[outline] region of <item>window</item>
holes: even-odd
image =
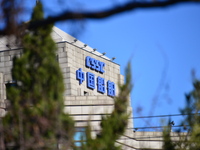
[[[75,145],[77,146],[81,146],[82,141],[85,139],[85,128],[83,127],[78,127],[80,128],[76,128],[76,133],[75,131],[74,137]]]

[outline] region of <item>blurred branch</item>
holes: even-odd
[[[187,3],[191,2],[196,3],[200,3],[200,0],[168,0],[164,1],[156,1],[148,2],[144,1],[140,2],[135,1],[131,1],[119,6],[112,7],[101,11],[87,12],[81,12],[65,11],[62,13],[55,16],[51,16],[51,17],[35,21],[29,23],[27,26],[28,29],[32,29],[40,27],[48,24],[52,24],[59,21],[70,20],[92,19],[101,19],[109,17],[114,15],[132,10],[139,8],[144,8],[142,9],[151,8],[158,8],[165,7],[180,3],[184,3],[187,2]],[[4,35],[6,34],[5,29],[1,30],[0,31],[0,35]]]
[[[42,25],[54,23],[58,21],[68,20],[81,19],[100,19],[105,18],[121,13],[139,8],[150,8],[165,7],[179,3],[188,2],[200,2],[199,0],[168,0],[166,1],[162,1],[144,2],[145,1],[139,2],[133,1],[123,4],[125,5],[117,6],[102,11],[92,12],[73,12],[67,11],[60,14],[56,16],[53,16],[43,20],[39,20],[31,23],[29,24],[29,28],[36,28]]]
[[[2,22],[5,26],[6,27],[2,30],[0,30],[0,35],[10,35],[14,33],[17,34],[18,26],[19,26],[18,23],[18,18],[22,13],[23,7],[24,6],[20,5],[23,1],[24,0],[1,0],[0,2],[0,6],[1,12],[0,14],[1,24]]]
[[[153,115],[155,110],[156,110],[156,108],[158,105],[159,99],[162,92],[166,83],[167,71],[168,71],[169,63],[168,57],[166,53],[165,52],[165,51],[159,43],[157,43],[158,50],[160,51],[163,58],[164,64],[163,71],[162,69],[160,80],[156,89],[156,91],[154,97],[153,97],[151,106],[150,110],[149,115]]]

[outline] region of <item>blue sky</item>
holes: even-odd
[[[77,23],[65,22],[58,23],[55,25],[70,34],[73,34],[76,38],[101,52],[106,52],[106,56],[111,58],[116,57],[115,62],[121,65],[121,73],[124,74],[124,70],[128,61],[131,60],[134,87],[131,94],[131,102],[133,109],[134,116],[139,116],[177,114],[180,108],[184,107],[184,94],[192,90],[192,84],[191,69],[195,70],[197,78],[200,78],[200,22],[200,4],[188,4],[180,4],[166,8],[142,9],[138,9],[113,16],[105,19],[97,20],[85,20]],[[51,1],[43,0],[46,11],[47,9],[46,15],[50,14],[53,15],[65,9],[84,10],[99,10],[122,3],[122,0],[105,0],[99,1],[85,0],[84,2],[76,0],[70,3],[60,0],[66,4],[61,5],[56,1]],[[150,120],[152,121],[147,125],[144,120],[134,120],[135,127],[148,126],[160,125],[160,118]],[[170,119],[174,120],[177,126],[180,122],[181,118],[173,117]],[[27,6],[30,8],[36,3],[34,2],[28,2]]]

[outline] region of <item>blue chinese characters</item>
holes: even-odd
[[[106,93],[110,96],[115,96],[115,84],[113,82],[109,81],[107,83],[107,89],[108,93]]]
[[[98,77],[97,80],[97,91],[101,93],[105,93],[105,82],[104,78]]]
[[[81,83],[85,80],[84,71],[83,73],[81,68],[79,68],[76,72],[76,79],[79,80],[79,84],[83,84]]]
[[[87,72],[87,87],[91,89],[95,89],[95,75],[93,73]]]
[[[116,95],[115,90],[115,83],[110,81],[109,79],[107,82],[107,84],[105,84],[105,79],[99,76],[96,78],[94,73],[88,72],[86,73],[86,77],[85,79],[85,74],[80,67],[77,71],[76,69],[76,78],[79,82],[79,84],[82,84],[85,80],[86,78],[86,82],[87,88],[94,90],[96,87],[97,85],[97,92],[102,93],[102,94],[106,93],[106,88],[107,90],[107,95],[113,97]],[[101,73],[102,73],[106,72],[104,70],[105,63],[95,59],[88,56],[87,56],[85,60],[86,66],[86,67]],[[107,89],[106,87],[107,85]]]

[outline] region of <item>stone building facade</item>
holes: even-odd
[[[114,103],[113,97],[118,94],[118,89],[117,85],[124,82],[124,77],[120,73],[120,65],[113,62],[113,60],[100,53],[94,49],[85,44],[66,33],[56,27],[53,27],[52,37],[56,43],[58,48],[57,53],[57,59],[60,65],[61,69],[63,73],[65,88],[66,88],[64,95],[65,99],[64,103],[65,107],[64,111],[70,114],[74,119],[76,128],[84,128],[87,124],[89,119],[94,134],[100,130],[99,124],[101,120],[101,116],[111,113],[113,109]],[[7,45],[7,39],[7,37],[0,38],[0,114],[2,118],[6,112],[6,101],[5,84],[12,81],[11,73],[12,63],[12,59],[16,54],[19,58],[22,54],[22,48],[16,47],[15,46],[14,42],[10,41],[10,45]],[[132,115],[130,117],[126,131],[122,137],[115,143],[123,146],[123,150],[148,148],[157,149],[161,149],[162,145],[161,133],[154,132],[150,132],[146,134],[142,132],[133,132],[133,126]],[[132,113],[132,108],[129,100],[128,112]],[[158,138],[151,138],[156,137]]]

